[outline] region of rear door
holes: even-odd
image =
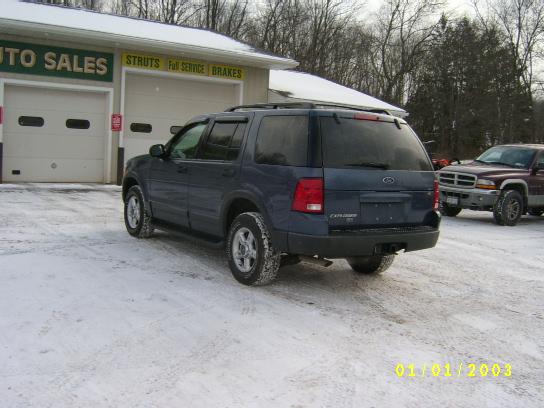
[[[325,193],[325,210],[329,220],[329,228],[348,229],[421,225],[433,207],[434,174],[431,163],[426,152],[418,138],[408,125],[393,118],[361,113],[347,113],[320,117],[320,125],[322,141]]]
[[[229,115],[222,117],[217,117],[211,125],[211,129],[201,146],[197,159],[189,164],[189,215],[191,229],[203,233],[219,237],[223,234],[220,213],[225,194],[235,188],[240,175],[240,152],[250,117],[253,113],[239,113],[235,115]]]

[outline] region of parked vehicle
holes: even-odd
[[[467,164],[462,164],[445,167],[439,173],[441,212],[447,216],[457,216],[462,209],[492,211],[497,224],[511,226],[516,225],[522,215],[528,213],[535,216],[541,216],[544,212],[544,145],[532,144],[498,145],[487,150],[475,160]]]
[[[348,108],[307,104],[263,104],[230,108],[227,112],[199,116],[191,120],[165,145],[152,145],[150,154],[130,159],[126,166],[122,192],[125,205],[125,225],[131,235],[147,239],[156,228],[192,235],[225,246],[231,271],[239,282],[249,285],[260,285],[272,282],[281,266],[302,261],[328,266],[331,262],[326,258],[345,258],[355,271],[363,273],[379,273],[388,268],[399,251],[412,251],[434,247],[439,236],[438,187],[430,160],[418,138],[404,120],[384,114],[352,110]]]

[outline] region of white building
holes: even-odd
[[[360,107],[390,110],[402,115],[405,111],[371,97],[315,76],[284,70],[297,67],[296,61],[256,50],[248,45],[211,31],[57,6],[30,3],[17,0],[1,0],[0,9],[0,182],[121,182],[124,163],[133,156],[147,152],[150,145],[167,142],[173,131],[195,115],[223,110],[229,106],[274,101],[299,100],[345,104]]]
[[[308,102],[345,105],[357,108],[385,110],[396,116],[404,117],[409,114],[403,109],[387,103],[368,95],[317,76],[301,72],[286,70],[270,70],[269,92],[268,102]]]
[[[214,32],[76,9],[8,0],[1,0],[0,10],[0,182],[119,182],[122,174],[123,163],[132,156],[146,152],[151,144],[166,142],[171,136],[170,128],[182,125],[192,116],[213,111],[220,111],[232,105],[267,102],[269,70],[291,68],[297,65],[295,61],[255,50],[250,46]]]

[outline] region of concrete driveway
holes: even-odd
[[[111,185],[0,185],[0,394],[2,407],[93,407],[334,407],[544,407],[544,217],[525,217],[516,228],[494,226],[491,214],[464,212],[456,219],[445,219],[438,248],[399,256],[390,270],[380,277],[357,276],[342,259],[329,268],[299,265],[283,269],[276,284],[259,288],[245,288],[232,279],[222,251],[211,250],[159,232],[150,240],[132,239],[124,229],[119,188]],[[501,374],[482,377],[481,364],[500,366]],[[403,378],[395,374],[398,363],[406,368]],[[433,377],[432,364],[440,364],[440,376]],[[409,377],[409,364],[414,364],[415,377]],[[470,363],[475,363],[475,376],[470,378]],[[445,376],[446,364],[450,364],[452,377]],[[505,377],[508,363],[512,374]]]

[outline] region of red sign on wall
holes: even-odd
[[[122,115],[120,114],[112,114],[111,119],[111,129],[112,131],[116,131],[118,132],[122,130]]]

